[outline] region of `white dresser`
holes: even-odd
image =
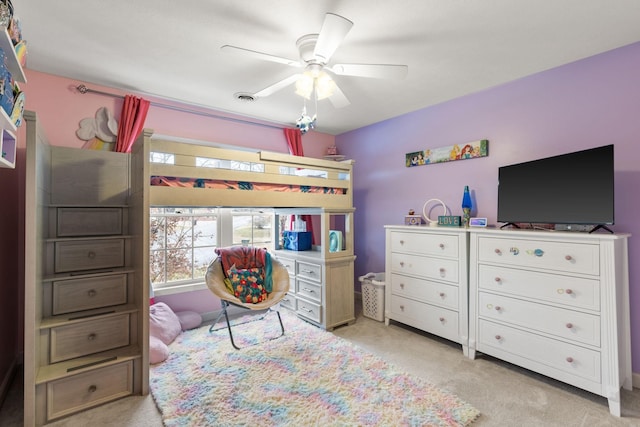
[[[630,338],[627,234],[596,234],[544,231],[472,229],[470,233],[469,254],[469,357],[474,358],[476,350],[608,398],[611,413],[620,417],[620,388],[632,389]]]
[[[385,321],[387,325],[391,319],[461,344],[464,354],[468,354],[468,289],[467,274],[468,233],[462,228],[386,225],[386,252]]]

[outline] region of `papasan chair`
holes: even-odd
[[[235,343],[227,309],[231,305],[257,311],[270,310],[284,298],[289,289],[289,275],[286,267],[265,249],[253,247],[237,246],[215,249],[218,257],[209,264],[205,277],[208,288],[221,300],[222,310],[209,329],[210,333],[224,314],[232,346],[236,349],[241,349]],[[284,326],[279,312],[275,309],[281,328],[281,334],[271,339],[277,339],[284,334]]]

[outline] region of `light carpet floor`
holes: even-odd
[[[233,350],[225,327],[209,332],[207,327],[183,332],[171,346],[171,354],[166,361],[150,368],[150,387],[166,426],[244,426],[249,425],[272,426],[467,426],[480,414],[477,410],[451,393],[436,387],[418,377],[407,374],[373,354],[304,321],[285,310],[282,317],[286,332],[282,336],[276,312],[270,312],[265,317],[245,316],[233,327],[235,342],[242,349]]]
[[[640,426],[640,390],[628,391],[622,389],[622,418],[616,418],[609,414],[606,399],[548,378],[483,355],[471,361],[462,354],[461,346],[394,322],[389,325],[364,317],[357,297],[357,319],[354,324],[334,329],[334,334],[370,351],[410,373],[451,391],[481,411],[481,415],[471,427],[493,427],[512,426],[535,427],[593,427],[606,426],[623,427]],[[88,426],[141,427],[162,427],[162,420],[151,395],[127,397],[71,416],[52,423],[47,427],[84,427]],[[8,395],[0,409],[0,427],[22,427],[22,375],[17,375],[14,380]]]

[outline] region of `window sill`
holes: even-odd
[[[194,283],[184,284],[172,286],[167,286],[159,288],[154,288],[153,292],[155,296],[162,296],[183,293],[202,290],[207,290],[208,288],[205,282]]]

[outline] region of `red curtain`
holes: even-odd
[[[150,105],[150,101],[130,95],[126,95],[125,97],[118,129],[115,151],[120,152],[127,153],[131,151],[131,147],[136,139],[142,131],[148,110]]]
[[[301,133],[299,129],[289,128],[285,128],[284,131],[287,142],[289,148],[290,154],[297,156],[304,156],[303,150],[302,139]],[[313,228],[312,219],[310,215],[301,215],[300,219],[306,222],[306,230],[312,233],[312,244],[316,244],[315,236],[313,232]],[[293,215],[290,218],[290,228],[293,222]]]

